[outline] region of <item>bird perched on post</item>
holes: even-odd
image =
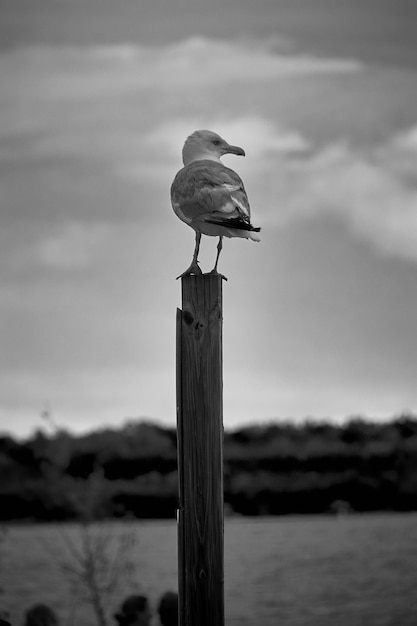
[[[197,262],[202,234],[219,237],[216,260],[211,274],[218,274],[217,268],[223,237],[238,237],[261,241],[256,233],[261,230],[250,223],[250,208],[243,182],[235,171],[227,167],[221,162],[220,157],[227,153],[245,156],[244,149],[229,144],[217,134],[208,130],[197,130],[186,139],[182,153],[184,166],[175,176],[171,189],[171,199],[173,210],[179,218],[195,230],[195,247],[191,264],[178,278],[190,274],[203,274]]]

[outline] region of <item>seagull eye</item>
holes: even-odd
[[[216,145],[220,145],[221,142],[218,140],[213,140],[213,144]]]

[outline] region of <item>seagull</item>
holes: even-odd
[[[261,228],[252,226],[250,219],[250,208],[243,182],[236,172],[223,164],[219,158],[225,154],[245,155],[244,149],[229,144],[216,133],[209,130],[197,130],[186,139],[182,153],[184,167],[177,172],[171,187],[171,201],[174,212],[183,221],[195,230],[195,247],[191,264],[178,278],[191,274],[203,274],[197,262],[202,235],[218,237],[217,254],[214,267],[210,274],[218,275],[217,268],[223,237],[237,237],[260,241],[259,232]]]

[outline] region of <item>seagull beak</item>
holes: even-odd
[[[242,156],[245,156],[245,151],[241,148],[237,146],[229,145],[229,144],[224,148],[223,153],[226,154],[228,153]]]

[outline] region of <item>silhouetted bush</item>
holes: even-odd
[[[369,422],[356,417],[341,425],[311,421],[298,425],[283,423],[247,427],[225,433],[224,450],[225,501],[230,509],[245,515],[332,512],[342,503],[344,509],[360,511],[385,510],[417,510],[417,418],[405,415],[386,423]],[[93,478],[99,491],[95,497],[96,507],[89,514],[94,517],[174,517],[177,504],[177,471],[176,430],[149,423],[131,421],[122,430],[105,429],[76,437],[60,430],[51,438],[40,432],[22,443],[7,436],[0,437],[0,520],[25,519],[58,520],[79,518],[85,505],[86,494]]]

